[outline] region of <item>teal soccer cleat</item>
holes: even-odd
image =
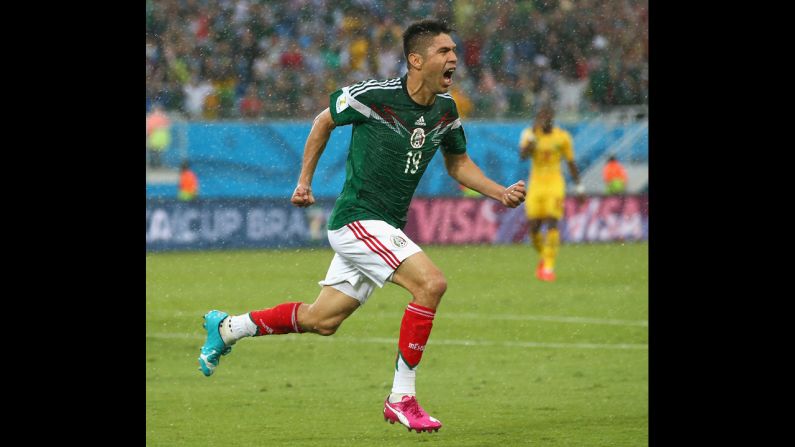
[[[207,335],[206,340],[200,351],[200,355],[198,359],[199,365],[199,370],[206,376],[211,376],[219,363],[221,355],[226,355],[230,352],[232,348],[225,345],[220,334],[219,325],[229,314],[217,310],[213,310],[204,315],[204,321],[203,326],[207,331]]]

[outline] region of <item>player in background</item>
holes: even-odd
[[[615,154],[611,154],[603,169],[603,179],[605,186],[605,193],[608,195],[622,195],[626,190],[628,177],[625,168],[616,158]]]
[[[460,183],[514,209],[524,201],[525,185],[522,179],[507,188],[487,178],[466,153],[466,140],[454,101],[448,93],[457,64],[456,46],[450,36],[452,30],[444,22],[425,20],[408,26],[402,38],[409,72],[404,77],[381,81],[371,80],[344,87],[330,94],[330,106],[316,117],[305,145],[302,167],[291,201],[296,206],[307,207],[315,202],[311,186],[316,167],[334,127],[352,124],[352,134],[346,166],[346,180],[328,222],[328,238],[335,253],[315,303],[291,302],[232,316],[214,309],[205,315],[206,340],[199,357],[200,370],[207,376],[213,374],[222,355],[228,354],[233,344],[243,337],[309,332],[327,336],[334,334],[343,321],[365,303],[375,289],[390,281],[406,289],[412,296],[401,320],[392,391],[383,404],[384,419],[418,431],[438,430],[442,423],[425,412],[416,399],[416,369],[425,350],[439,303],[448,286],[445,276],[427,255],[403,232],[411,199],[425,169],[440,146],[448,174]],[[272,359],[272,367],[278,367],[278,359]]]
[[[561,158],[565,158],[578,196],[582,197],[584,190],[580,182],[579,172],[574,161],[573,140],[569,132],[553,125],[554,111],[549,105],[541,106],[532,127],[524,128],[520,138],[520,158],[524,160],[530,157],[532,161],[528,184],[528,194],[526,204],[526,213],[529,220],[529,232],[532,244],[541,257],[536,269],[536,277],[543,281],[554,281],[556,277],[554,270],[560,241],[558,224],[563,215],[563,205],[565,197],[565,182],[561,167]],[[546,227],[545,238],[541,232],[542,226]]]

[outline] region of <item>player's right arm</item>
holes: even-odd
[[[295,206],[303,207],[307,207],[311,205],[315,202],[312,192],[311,187],[312,180],[319,160],[323,152],[330,137],[332,130],[336,127],[328,107],[315,118],[311,129],[306,141],[304,151],[301,172],[299,176],[298,183],[292,196],[291,201]]]
[[[311,189],[311,182],[319,159],[330,137],[331,132],[335,127],[364,122],[369,116],[370,110],[356,98],[368,91],[368,87],[378,83],[371,81],[364,81],[357,84],[339,89],[331,94],[329,98],[329,107],[322,111],[315,119],[305,145],[302,167],[297,186],[291,199],[292,204],[301,207],[311,206],[315,201]]]
[[[532,128],[527,128],[523,130],[520,139],[520,159],[524,160],[531,156],[536,147],[537,142]]]

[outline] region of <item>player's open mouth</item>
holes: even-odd
[[[454,67],[446,70],[443,74],[443,83],[446,87],[450,87],[452,84],[452,80],[453,72],[454,72],[456,68]]]

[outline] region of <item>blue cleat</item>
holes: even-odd
[[[232,348],[226,346],[221,337],[219,328],[220,324],[229,314],[217,310],[213,310],[204,315],[204,321],[203,326],[207,331],[207,337],[205,342],[201,349],[200,355],[198,359],[199,365],[199,369],[206,377],[212,375],[220,360],[220,355],[226,355],[230,352]]]

